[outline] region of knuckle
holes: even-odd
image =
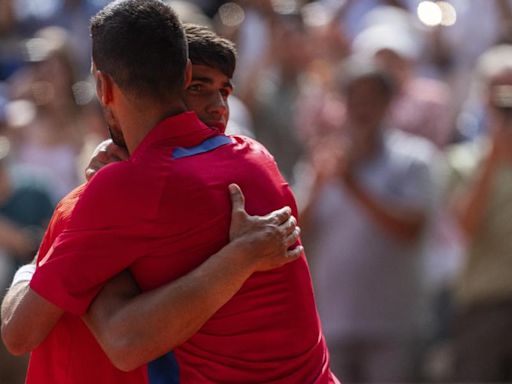
[[[268,222],[272,224],[278,224],[282,221],[281,220],[278,214],[272,214],[272,215],[268,217]]]

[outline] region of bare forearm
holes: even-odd
[[[138,296],[121,299],[113,307],[111,297],[102,293],[91,307],[85,319],[90,328],[115,365],[122,370],[131,370],[160,356],[188,339],[223,305],[237,292],[253,270],[247,258],[240,257],[241,249],[230,244],[190,273],[170,284]],[[109,300],[108,310],[103,304],[102,300]]]
[[[16,315],[16,309],[21,301],[28,288],[28,282],[23,282],[11,288],[7,293],[2,303],[1,313],[2,321],[2,338],[8,350],[13,354],[20,355],[30,350],[27,346],[20,345],[26,335],[21,335],[22,328],[16,328],[16,323],[15,319]]]
[[[254,271],[263,271],[279,267],[295,260],[301,256],[303,250],[301,246],[290,248],[298,242],[300,231],[289,207],[283,207],[264,216],[249,216],[245,210],[243,195],[239,187],[233,184],[229,188],[232,205],[232,214],[229,234],[231,242],[188,274],[164,286],[138,296],[138,289],[135,282],[127,270],[108,282],[93,303],[84,319],[113,363],[121,370],[131,370],[160,356],[191,337],[211,316],[235,294]]]
[[[10,288],[3,301],[1,310],[2,314],[2,338],[6,347],[12,354],[19,355],[29,352],[36,347],[43,341],[54,326],[62,314],[62,311],[57,307],[43,299],[30,289],[28,281],[23,281]]]

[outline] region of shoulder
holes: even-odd
[[[72,218],[71,222],[74,228],[79,223],[87,226],[101,221],[106,224],[111,220],[118,220],[126,216],[141,204],[136,204],[136,198],[133,196],[137,189],[143,185],[138,179],[140,176],[136,166],[128,161],[124,161],[111,164],[103,168],[82,188],[74,192],[76,193],[70,196],[68,201],[75,205],[71,214]]]
[[[246,136],[240,135],[231,135],[236,144],[240,147],[248,150],[260,156],[269,158],[273,160],[273,157],[264,145],[252,138]]]
[[[144,184],[148,178],[148,172],[144,171],[145,164],[137,163],[128,161],[121,161],[109,164],[98,171],[88,183],[81,193],[80,200],[92,198],[97,201],[117,199],[122,196],[128,197],[144,188]]]
[[[55,208],[54,213],[52,217],[52,221],[56,220],[57,217],[59,221],[65,220],[64,221],[68,220],[76,204],[76,203],[86,187],[86,184],[82,184],[74,189],[59,201]]]
[[[39,248],[37,258],[39,259],[45,256],[55,240],[68,226],[71,216],[77,201],[85,188],[86,184],[83,184],[73,190],[60,200],[56,206],[46,231]]]
[[[138,167],[129,161],[122,161],[118,162],[112,163],[104,167],[97,172],[82,191],[82,193],[92,193],[96,191],[104,192],[106,190],[112,188],[116,189],[125,185],[129,182],[130,178],[135,176],[136,172],[133,171],[138,168]]]

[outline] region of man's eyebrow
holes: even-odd
[[[209,84],[213,84],[213,80],[211,78],[202,76],[195,76],[193,75],[192,77],[192,81],[198,81]]]
[[[192,75],[192,81],[197,81],[202,82],[208,84],[212,84],[215,82],[210,77],[202,76],[196,76]],[[234,89],[234,87],[231,81],[225,81],[227,82],[223,83],[223,87],[227,87],[231,89]]]

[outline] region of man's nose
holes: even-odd
[[[222,116],[226,115],[228,107],[227,105],[227,101],[220,92],[217,92],[217,94],[215,98],[212,102],[209,109],[210,114],[211,113],[217,113]]]

